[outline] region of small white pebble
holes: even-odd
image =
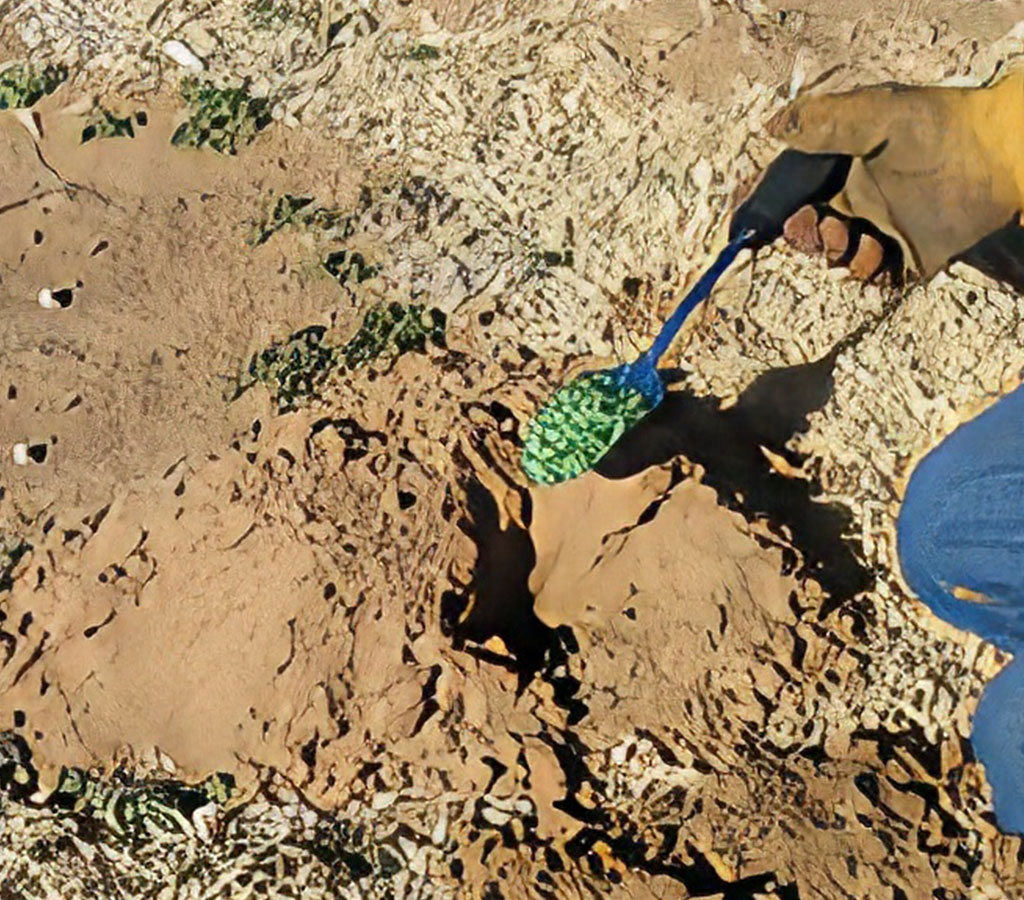
[[[691,172],[691,177],[698,190],[705,193],[710,187],[713,176],[713,169],[707,158],[702,157],[693,166]]]
[[[211,801],[195,810],[192,815],[192,823],[199,839],[204,843],[209,843],[211,839],[211,827],[216,821],[218,810],[216,804]]]
[[[201,72],[204,67],[202,61],[183,42],[176,40],[169,40],[162,45],[162,49],[164,53],[181,66],[195,72]]]
[[[27,465],[29,460],[28,449],[28,445],[25,443],[18,443],[13,446],[12,454],[14,465],[24,466]]]
[[[378,810],[386,808],[393,804],[397,796],[397,792],[378,792],[373,795],[371,805],[374,810]]]
[[[45,309],[50,309],[57,308],[59,305],[53,298],[51,290],[47,288],[42,288],[39,292],[37,298],[40,306]]]
[[[485,806],[481,811],[482,817],[488,822],[496,826],[500,827],[506,824],[511,817],[508,813],[498,810],[493,807]]]
[[[431,837],[432,842],[436,845],[440,846],[444,841],[446,837],[448,820],[448,813],[446,808],[442,807],[440,816],[434,827]]]

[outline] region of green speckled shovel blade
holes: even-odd
[[[689,313],[706,297],[742,248],[753,238],[753,232],[745,231],[730,242],[685,297],[661,330],[649,350],[633,363],[582,374],[555,393],[535,416],[527,428],[522,456],[522,469],[533,481],[543,484],[554,484],[574,478],[593,468],[619,439],[658,406],[664,398],[664,385],[657,371],[657,363],[677,334]]]

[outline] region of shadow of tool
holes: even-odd
[[[870,586],[872,577],[845,536],[850,532],[851,512],[839,506],[815,501],[821,490],[813,481],[782,476],[769,463],[762,446],[798,465],[803,461],[785,448],[786,441],[807,428],[808,416],[826,403],[833,388],[833,366],[842,344],[826,356],[812,363],[771,370],[754,381],[731,408],[722,410],[716,397],[699,397],[685,390],[669,390],[661,406],[617,443],[595,468],[604,477],[621,480],[681,455],[705,468],[704,482],[715,489],[721,503],[751,519],[764,518],[777,530],[785,526],[804,559],[798,570],[795,556],[787,559],[787,569],[816,578],[828,596],[818,614],[821,619]],[[668,382],[678,379],[678,373],[662,372]]]

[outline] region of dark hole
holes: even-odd
[[[482,326],[487,326],[491,325],[494,319],[494,311],[489,310],[479,313],[478,320]]]
[[[330,582],[324,587],[323,596],[325,600],[331,600],[337,593],[336,585],[332,582]]]
[[[13,716],[14,725],[16,728],[20,728],[24,726],[26,722],[26,716],[23,710],[15,710]]]
[[[33,234],[33,240],[35,245],[40,245],[43,241],[44,236],[40,230],[36,229]]]
[[[109,243],[105,239],[99,241],[92,250],[90,254],[91,256],[95,256],[107,249],[109,247]]]
[[[33,619],[32,613],[28,610],[22,617],[18,630],[19,634],[26,636],[28,629],[32,623]]]
[[[623,280],[622,286],[625,293],[632,299],[637,299],[641,285],[641,279],[634,277],[628,277]]]
[[[61,308],[67,308],[71,306],[73,301],[73,293],[71,288],[63,288],[53,292],[52,296],[55,301],[59,304]]]
[[[7,393],[7,400],[16,400],[17,396],[17,389],[13,384],[9,386]]]
[[[28,449],[28,453],[31,459],[38,464],[42,464],[46,459],[48,451],[46,444],[33,444]]]
[[[141,126],[145,127],[148,123],[148,114],[144,111],[138,111],[135,115],[136,122]]]
[[[316,761],[317,738],[315,735],[309,742],[302,746],[300,753],[303,762],[310,768],[314,768]]]
[[[400,509],[405,510],[413,506],[416,502],[417,497],[414,493],[400,490],[398,492],[398,501]]]

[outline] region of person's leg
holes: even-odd
[[[1009,651],[1024,643],[1024,388],[1018,388],[945,438],[917,466],[910,479],[897,524],[898,552],[904,579],[935,614],[959,628],[969,630]]]
[[[909,482],[898,522],[898,549],[902,573],[909,586],[936,615],[959,628],[973,632],[1012,653],[1024,653],[1024,388],[1018,388],[979,416],[957,429],[919,463]],[[1024,658],[1017,658],[987,685],[972,725],[972,743],[992,788],[997,822],[1004,830],[1024,833]]]
[[[1024,833],[1024,659],[1015,658],[986,686],[972,723],[971,742],[978,760],[984,765],[987,779],[992,789],[994,811],[999,828],[1007,832]]]

